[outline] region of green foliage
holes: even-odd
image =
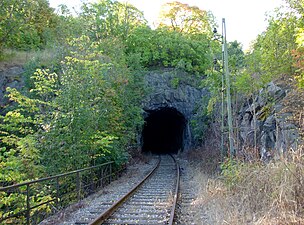
[[[229,72],[233,75],[235,76],[238,73],[245,67],[245,55],[242,49],[242,47],[240,43],[236,41],[234,41],[228,43],[228,47],[229,67]]]
[[[92,42],[86,35],[79,38],[70,40],[67,55],[62,62],[60,70],[56,73],[47,69],[38,69],[31,75],[31,90],[24,95],[15,89],[7,88],[9,98],[14,104],[0,120],[0,185],[5,186],[52,174],[56,174],[101,163],[106,161],[114,160],[118,166],[126,162],[128,156],[127,151],[128,147],[136,144],[137,129],[143,124],[141,113],[140,102],[143,90],[137,85],[141,84],[141,79],[130,73],[125,63],[126,59],[123,46],[119,41],[102,40],[98,42]],[[17,212],[23,210],[25,196],[21,194],[10,194],[0,193],[2,201],[0,207],[2,216],[7,214],[7,209]],[[49,193],[39,192],[31,200],[31,204],[35,205],[50,199]],[[45,212],[49,211],[49,206],[42,205],[32,210],[32,214],[41,210]],[[20,221],[11,220],[15,223],[23,223],[23,217]],[[42,186],[39,190],[48,187]]]
[[[273,79],[279,75],[284,74],[290,75],[293,73],[292,62],[292,51],[295,47],[295,30],[297,26],[298,22],[297,18],[290,14],[282,14],[278,12],[277,18],[270,18],[269,23],[267,30],[259,36],[253,46],[253,50],[248,57],[248,71],[251,73],[258,73],[259,77],[263,84],[265,84]]]
[[[295,73],[296,75],[295,77],[297,80],[300,88],[304,88],[304,46],[300,46],[295,50],[293,51],[294,65],[296,69]]]
[[[49,103],[37,98],[33,99],[23,95],[15,89],[7,88],[9,98],[17,104],[12,110],[7,112],[5,115],[0,117],[1,122],[0,126],[1,154],[0,153],[1,161],[1,176],[0,183],[6,184],[7,183],[16,183],[31,179],[37,178],[41,174],[40,156],[40,152],[37,148],[37,144],[36,133],[42,124],[43,119],[42,110],[48,107]],[[37,82],[37,93],[44,95],[47,93],[46,89],[42,89]],[[38,75],[39,71],[35,74]],[[44,79],[48,81],[48,78]],[[52,84],[52,81],[48,82]]]
[[[177,89],[180,83],[180,79],[177,77],[176,77],[171,80],[171,84],[174,89]]]
[[[222,74],[220,71],[212,70],[208,70],[206,73],[205,80],[204,78],[201,82],[201,86],[204,87],[208,87],[212,95],[218,95],[219,92],[221,88],[222,82],[221,84],[222,78]]]
[[[60,51],[64,51],[66,49],[61,49],[66,47],[67,45],[67,40],[73,38],[81,36],[85,29],[83,29],[84,25],[80,18],[75,16],[66,5],[62,4],[63,5],[59,5],[58,9],[56,11],[56,15],[52,20],[53,24],[52,27],[45,32],[46,36],[48,37],[49,43],[47,43],[47,47],[55,47],[57,51],[60,50]]]
[[[214,25],[214,19],[212,14],[195,6],[189,6],[188,4],[184,4],[176,1],[164,4],[162,7],[162,12],[160,16],[161,21],[159,25],[160,28],[163,27],[169,28],[171,30],[183,33],[192,34],[211,34],[212,28]]]
[[[221,174],[224,178],[228,187],[232,187],[237,184],[238,178],[238,176],[237,178],[236,173],[238,169],[238,165],[235,161],[228,158],[226,161],[221,164]]]
[[[26,86],[29,90],[19,91],[7,88],[12,105],[6,109],[6,114],[0,117],[0,185],[5,186],[44,176],[72,170],[113,160],[120,165],[128,159],[127,148],[136,145],[138,130],[143,124],[141,100],[145,92],[143,88],[143,74],[137,70],[154,67],[172,67],[202,75],[208,68],[210,63],[210,26],[205,16],[203,27],[192,27],[190,32],[173,31],[167,27],[153,30],[146,26],[146,22],[141,12],[131,5],[109,0],[103,0],[96,3],[83,5],[83,10],[79,16],[74,16],[62,5],[56,16],[46,0],[24,1],[16,0],[11,2],[4,0],[0,5],[3,12],[0,23],[0,38],[5,47],[27,50],[55,46],[58,53],[48,61],[36,58],[26,65]],[[24,201],[24,195],[7,195],[0,193],[1,197],[5,202],[0,208],[14,205],[16,212],[22,209],[20,201]],[[176,87],[182,82],[190,79],[177,77],[172,80],[172,85]],[[37,203],[48,199],[48,195],[40,194],[33,201]],[[13,18],[8,25],[7,15]]]
[[[147,23],[143,16],[143,13],[136,8],[132,5],[128,3],[121,3],[115,0],[102,0],[94,3],[83,4],[81,13],[80,18],[83,22],[86,29],[86,34],[93,40],[98,40],[103,39],[109,37],[113,37],[120,38],[124,40],[128,37],[130,32],[136,27]]]
[[[159,26],[157,29],[153,30],[144,24],[134,27],[126,40],[126,51],[128,58],[128,64],[140,68],[167,67],[171,67],[181,69],[194,74],[204,74],[206,70],[210,67],[210,62],[211,56],[210,52],[211,26],[214,24],[213,17],[210,13],[195,7],[190,7],[189,5],[176,2],[166,4],[168,6],[161,16],[161,21]],[[176,21],[172,23],[168,23],[168,21]]]
[[[69,53],[62,62],[62,73],[51,72],[47,69],[38,69],[31,77],[32,87],[27,97],[14,89],[8,89],[10,100],[16,102],[16,107],[2,116],[1,131],[2,163],[3,177],[11,176],[13,183],[38,176],[39,172],[29,176],[36,170],[20,168],[26,172],[20,177],[15,177],[9,169],[12,164],[17,166],[18,162],[31,160],[31,163],[24,164],[30,166],[45,166],[47,174],[52,174],[83,167],[109,160],[116,160],[121,164],[126,158],[125,149],[136,141],[136,129],[142,125],[141,110],[139,106],[139,100],[143,92],[139,85],[140,79],[133,76],[126,68],[126,61],[122,46],[117,42],[104,40],[97,42],[92,42],[88,37],[84,36],[78,39],[72,39],[69,44]],[[9,182],[8,178],[4,178],[3,182]]]
[[[257,87],[261,88],[267,83],[281,75],[288,76],[294,76],[300,87],[304,86],[302,69],[303,47],[303,1],[286,0],[290,8],[282,10],[277,9],[274,16],[270,17],[268,26],[266,31],[259,35],[254,44],[251,52],[246,57],[247,69],[247,73],[252,74],[254,79],[253,80]]]
[[[257,119],[263,121],[265,121],[267,118],[268,117],[270,116],[273,108],[273,105],[270,103],[269,103],[262,108],[257,116]]]
[[[235,79],[234,85],[239,94],[240,93],[247,95],[247,96],[251,94],[255,91],[256,91],[258,87],[254,79],[250,74],[245,71],[236,76]]]
[[[201,82],[201,86],[207,88],[210,92],[211,96],[207,105],[207,114],[210,115],[212,114],[214,109],[216,108],[217,102],[221,101],[222,89],[223,63],[221,59],[221,51],[220,53],[221,48],[220,44],[216,42],[211,42],[211,49],[214,55],[213,64],[213,68],[209,68],[205,74],[205,78]],[[231,86],[232,94],[234,90],[239,90],[244,88],[248,88],[248,85],[244,83],[244,81],[241,82],[242,79],[244,79],[245,55],[242,49],[241,44],[236,41],[232,41],[234,42],[227,43],[228,47],[228,62],[230,75],[232,83]]]
[[[227,158],[221,165],[221,174],[227,187],[232,189],[232,188],[236,187],[242,178],[241,176],[241,172],[243,171],[246,166],[246,163],[234,160],[234,159]]]
[[[295,77],[298,82],[298,84],[300,88],[304,88],[304,29],[303,27],[296,29],[296,41],[297,47],[292,53],[293,61],[293,65],[295,68]]]
[[[285,0],[289,5],[292,9],[296,10],[296,12],[300,14],[302,17],[304,14],[304,1],[302,0]]]
[[[207,109],[207,115],[212,115],[214,109],[218,100],[216,96],[214,96],[210,98],[208,102]]]
[[[44,0],[25,1],[17,0],[3,0],[0,4],[0,42],[1,44],[0,49],[5,46],[6,47],[12,47],[12,48],[25,50],[32,49],[37,49],[43,47],[46,43],[48,38],[46,32],[54,26],[53,21],[55,14],[53,13],[53,9],[49,7],[48,1]]]
[[[133,60],[137,55],[137,63],[144,67],[172,67],[182,69],[188,72],[197,73],[204,73],[210,65],[210,60],[209,39],[207,35],[203,34],[198,35],[184,34],[176,31],[172,31],[164,28],[153,30],[147,27],[139,27],[130,35],[126,42],[127,46],[126,52]]]
[[[44,149],[43,156],[44,163],[48,165],[48,169],[50,173],[65,171],[88,166],[93,163],[103,161],[103,158],[108,157],[115,159],[120,156],[115,152],[126,148],[130,141],[134,140],[135,130],[141,122],[139,118],[140,113],[139,108],[134,106],[136,97],[135,90],[133,97],[130,88],[133,83],[131,74],[126,71],[124,65],[110,58],[111,52],[107,55],[102,55],[103,42],[92,42],[88,37],[84,36],[78,39],[72,39],[70,42],[70,55],[66,57],[63,63],[63,73],[60,77],[60,94],[54,99],[53,103],[56,109],[52,114],[46,126],[50,128],[46,133],[42,133],[43,137],[42,148]],[[122,54],[118,49],[117,55]],[[105,50],[109,52],[110,48]]]
[[[3,116],[0,117],[1,122],[0,125],[0,186],[5,186],[23,182],[31,179],[35,179],[39,177],[43,174],[42,169],[43,168],[40,163],[40,151],[35,144],[37,144],[36,133],[41,122],[39,114],[39,107],[43,107],[44,103],[36,99],[31,99],[20,94],[17,90],[8,88],[10,99],[18,104],[14,109],[8,112]],[[2,209],[12,206],[14,206],[10,209],[16,213],[23,209],[25,195],[21,193],[19,194],[13,194],[7,195],[0,192],[1,202],[0,206],[1,208],[1,213],[4,217],[7,214]],[[23,223],[19,221],[14,220],[14,223]]]
[[[193,137],[195,141],[195,142],[200,143],[206,138],[207,138],[206,132],[208,127],[209,122],[209,118],[207,114],[202,109],[198,109],[198,112],[190,122],[191,127],[193,130]],[[200,111],[201,110],[203,111]]]

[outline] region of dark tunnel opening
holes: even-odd
[[[144,152],[150,152],[156,154],[173,154],[177,153],[179,149],[183,150],[184,132],[186,125],[186,120],[184,116],[180,112],[173,108],[161,108],[153,111],[148,111],[149,115],[145,120],[145,123],[142,134],[143,145],[142,150]]]

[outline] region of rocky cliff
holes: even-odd
[[[255,97],[245,100],[243,106],[239,112],[238,122],[239,126],[239,139],[242,150],[247,147],[253,147],[256,142],[262,159],[266,159],[272,156],[276,152],[283,152],[291,148],[296,150],[300,140],[299,125],[293,121],[294,112],[286,106],[286,101],[291,90],[285,87],[281,87],[271,82],[263,89],[261,89]]]

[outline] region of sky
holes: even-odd
[[[232,41],[236,40],[242,44],[244,51],[248,49],[252,41],[256,38],[258,34],[262,33],[267,28],[266,14],[272,11],[283,3],[283,0],[176,0],[180,2],[188,4],[191,6],[197,6],[203,10],[211,11],[216,18],[219,27],[221,27],[222,18],[225,18],[226,24],[227,40]],[[140,10],[144,12],[145,17],[151,26],[153,26],[153,22],[156,21],[160,11],[161,6],[165,3],[175,1],[161,0],[126,0]],[[60,4],[65,4],[71,7],[77,7],[81,4],[81,0],[49,0],[51,6],[55,7]],[[219,28],[218,30],[219,34],[221,31]]]

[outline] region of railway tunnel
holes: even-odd
[[[154,110],[147,111],[147,116],[145,119],[145,124],[142,133],[142,152],[150,152],[154,154],[167,154],[171,153],[174,154],[178,152],[179,150],[183,150],[185,133],[186,124],[186,120],[182,113],[177,110],[173,108],[165,108],[167,107]]]

